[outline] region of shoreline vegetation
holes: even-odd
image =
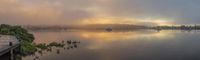
[[[164,30],[184,30],[188,31],[195,30],[200,30],[200,25],[188,25],[170,26],[148,26],[130,25],[121,25],[123,24],[117,25],[107,25],[99,26],[101,25],[95,26],[88,26],[87,28],[78,26],[79,27],[59,26],[29,26],[27,27],[14,25],[2,24],[0,26],[0,34],[4,35],[8,35],[15,36],[20,43],[20,49],[19,53],[16,54],[20,57],[31,56],[35,57],[34,58],[33,60],[35,60],[39,59],[39,56],[35,54],[37,53],[41,54],[42,57],[43,52],[52,52],[52,50],[54,47],[59,48],[61,48],[69,50],[79,47],[80,41],[68,40],[62,40],[64,41],[57,43],[59,42],[52,42],[48,44],[44,43],[42,43],[38,44],[34,43],[35,37],[34,39],[34,35],[27,31],[31,31],[36,30],[36,31],[41,30],[60,31],[72,29],[81,29],[90,31],[95,30],[101,30],[111,32],[115,32],[112,30],[134,30],[132,31],[143,29],[149,30],[147,29],[154,30],[159,30],[157,31]],[[56,51],[57,55],[58,53],[59,55],[60,51],[58,48]]]
[[[150,29],[163,30],[200,30],[200,25],[185,25],[175,26],[171,25],[173,26],[160,26],[150,27]]]
[[[77,46],[77,43],[81,43],[77,41],[71,41],[71,40],[66,42],[64,41],[60,42],[62,43],[53,42],[48,44],[42,43],[38,44],[34,43],[34,39],[35,39],[33,34],[29,33],[28,30],[25,29],[20,26],[13,26],[6,24],[1,24],[0,27],[0,34],[4,35],[8,35],[15,36],[20,43],[20,51],[19,51],[21,56],[23,56],[34,55],[36,52],[44,50],[49,50],[53,47],[56,47],[61,48],[65,46],[70,44],[74,44],[73,47],[74,45],[76,49]],[[73,48],[72,46],[69,47]]]
[[[0,34],[5,35],[9,35],[14,36],[18,39],[16,40],[19,40],[20,44],[20,54],[25,55],[27,55],[35,52],[37,49],[33,43],[32,43],[35,38],[34,38],[33,34],[30,33],[25,29],[20,26],[13,26],[5,24],[1,24],[0,27]]]
[[[95,25],[85,25],[81,26],[77,25],[76,27],[76,25],[72,26],[33,26],[31,25],[23,26],[24,28],[30,31],[72,31],[70,30],[74,31],[81,30],[85,31],[89,31],[100,30],[106,31],[110,30],[109,31],[113,30],[117,31],[117,30],[121,31],[126,30],[139,30],[144,29],[142,30],[146,29],[161,30],[200,30],[200,25],[195,25],[197,24],[193,25],[174,25],[168,26],[170,25],[166,26],[149,26],[141,25],[125,24],[104,24],[106,25],[101,24],[97,24]]]
[[[16,37],[20,42],[20,52],[22,56],[25,56],[33,54],[39,49],[45,49],[50,48],[54,46],[55,47],[63,47],[64,45],[65,44],[53,42],[49,44],[37,44],[33,43],[34,39],[35,39],[33,34],[32,34],[27,31],[31,29],[34,30],[44,30],[42,29],[46,30],[50,29],[55,30],[60,30],[77,29],[84,29],[89,30],[89,29],[93,30],[102,29],[106,31],[106,30],[110,31],[115,30],[128,30],[143,29],[147,29],[164,30],[200,30],[200,25],[188,25],[172,26],[155,26],[151,27],[135,25],[124,24],[112,25],[114,24],[108,25],[100,25],[92,26],[90,25],[89,27],[85,26],[72,27],[66,26],[67,27],[63,26],[58,27],[60,26],[25,26],[27,27],[21,26],[13,26],[6,24],[1,24],[0,27],[0,34],[5,35],[11,35]],[[85,28],[86,27],[88,28]]]

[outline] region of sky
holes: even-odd
[[[199,24],[200,22],[200,6],[200,0],[0,0],[0,23],[3,24],[10,24],[31,25],[55,25],[86,24],[142,24],[146,25],[151,24],[168,25],[173,24]]]

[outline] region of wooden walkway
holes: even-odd
[[[4,55],[5,54],[18,47],[19,46],[19,42],[14,36],[4,35],[0,35],[0,56]],[[10,46],[10,42],[12,42],[12,46]]]

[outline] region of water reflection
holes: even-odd
[[[200,47],[198,47],[198,46],[200,42],[199,38],[200,40],[199,34],[200,36],[200,31],[193,31],[187,32],[189,31],[173,30],[162,30],[158,32],[150,30],[146,31],[138,31],[118,32],[113,31],[111,32],[100,32],[102,31],[94,32],[83,31],[79,32],[33,32],[36,37],[35,44],[39,45],[40,47],[39,49],[34,55],[30,56],[22,57],[22,60],[199,60],[200,52]]]
[[[50,53],[54,51],[51,50],[56,49],[56,54],[60,54],[61,53],[61,49],[60,51],[61,47],[64,51],[67,47],[67,50],[78,48],[78,45],[80,45],[80,41],[71,40],[67,40],[65,43],[64,39],[61,43],[53,42],[48,44],[44,43],[37,44],[36,47],[38,48],[38,52],[37,50],[36,54],[32,55],[34,57],[33,60],[37,60],[46,53]],[[40,55],[35,55],[38,53]]]
[[[2,56],[0,56],[0,60],[22,60],[22,56],[16,53],[12,55],[10,54],[6,54]]]
[[[60,58],[61,60],[65,59],[78,60],[82,59],[91,60],[96,60],[96,58],[94,58],[88,57],[92,55],[91,54],[95,57],[97,57],[96,53],[97,54],[102,54],[104,50],[110,49],[115,50],[114,48],[120,48],[125,49],[131,46],[133,41],[138,41],[138,38],[151,38],[153,37],[159,40],[159,39],[163,38],[164,40],[164,36],[168,36],[170,34],[173,34],[173,32],[165,32],[159,33],[155,31],[136,31],[118,32],[114,31],[112,32],[108,32],[96,31],[98,32],[90,31],[83,31],[79,32],[47,32],[43,32],[35,33],[36,37],[35,43],[50,43],[52,41],[56,41],[65,42],[69,44],[71,44],[74,42],[69,40],[79,40],[83,41],[82,46],[81,44],[80,50],[77,50],[69,52],[66,51],[62,53],[59,52],[62,50],[53,48],[56,52],[55,53],[60,55],[56,57],[53,56],[49,56],[50,60],[57,59],[55,58],[59,59]],[[70,50],[79,47],[76,45],[70,45],[67,47],[63,49],[65,49]],[[81,58],[77,58],[67,57],[65,56],[68,55],[75,57],[82,57]],[[69,41],[62,41],[60,40],[65,40],[64,39]],[[72,55],[77,55],[78,53],[78,56],[74,56]],[[41,58],[44,59],[48,59],[48,58]],[[123,46],[123,45],[127,45],[128,46]],[[109,51],[112,52],[116,52],[114,51]],[[84,55],[84,54],[88,54],[89,55]],[[104,54],[107,55],[111,55],[109,54]],[[120,49],[115,49],[118,50]],[[64,56],[66,57],[62,57],[63,56]],[[85,56],[83,57],[80,56]],[[174,35],[170,35],[172,36]],[[46,40],[48,41],[45,41]],[[116,44],[118,45],[115,45]],[[97,53],[98,52],[100,53]],[[96,55],[93,55],[94,54]],[[64,59],[61,59],[62,58]]]
[[[67,42],[63,41],[61,43],[55,42],[53,42],[48,44],[44,43],[36,44],[37,49],[38,49],[35,53],[26,55],[27,56],[23,55],[23,57],[30,56],[34,57],[33,60],[39,60],[40,58],[41,57],[45,55],[45,53],[52,53],[54,48],[55,50],[56,48],[56,53],[59,54],[61,53],[61,50],[59,49],[64,49],[64,51],[67,47],[67,50],[78,48],[78,45],[80,45],[80,41],[71,40],[65,41]],[[1,60],[22,60],[22,55],[19,53],[15,53],[12,55],[8,53],[0,57]]]

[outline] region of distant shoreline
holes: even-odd
[[[88,31],[93,30],[108,30],[106,29],[115,30],[126,30],[128,31],[131,30],[129,31],[134,30],[132,31],[137,30],[145,30],[149,29],[158,30],[200,30],[200,25],[186,25],[172,26],[174,25],[170,26],[147,26],[139,25],[123,24],[107,24],[103,25],[92,25],[76,26],[24,26],[22,27],[28,30],[35,31],[62,31],[77,30],[90,30]]]

